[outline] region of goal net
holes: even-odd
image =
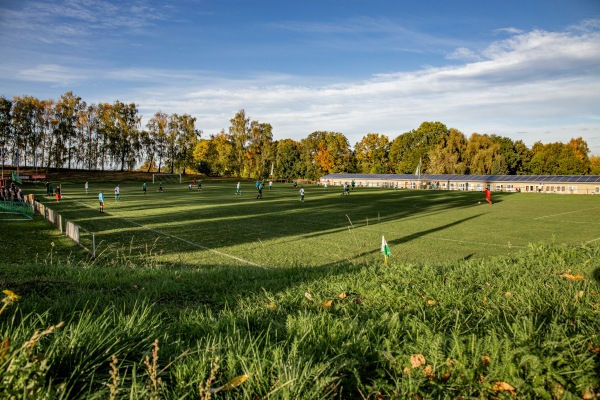
[[[161,182],[164,183],[182,183],[182,174],[178,174],[158,173],[154,173],[152,176],[153,180],[152,181],[153,184]]]

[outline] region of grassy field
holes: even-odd
[[[93,184],[89,195],[84,194],[83,183],[63,184],[64,199],[59,203],[49,201],[49,206],[97,235],[97,239],[103,245],[145,252],[148,245],[166,261],[196,266],[241,265],[272,267],[300,264],[307,266],[321,266],[339,263],[372,263],[380,261],[380,236],[384,235],[394,254],[393,260],[408,262],[436,262],[512,254],[530,243],[549,242],[576,244],[600,240],[600,198],[593,196],[572,196],[498,193],[493,195],[494,205],[487,204],[480,192],[467,192],[391,190],[359,188],[348,196],[340,196],[340,188],[325,189],[307,185],[305,202],[301,204],[298,192],[289,184],[275,184],[273,190],[263,190],[263,200],[257,200],[253,183],[243,183],[243,196],[234,196],[235,182],[204,182],[202,192],[189,191],[186,184],[165,184],[165,191],[157,194],[156,186],[150,185],[147,196],[143,195],[140,183],[121,183],[121,203],[114,200],[114,184]],[[99,214],[97,196],[102,189],[106,196],[106,215]],[[37,189],[35,194],[42,195],[44,189]]]
[[[487,205],[480,193],[359,189],[343,198],[338,188],[307,187],[304,204],[290,185],[277,184],[258,201],[252,183],[244,183],[243,196],[234,196],[235,182],[205,181],[202,192],[188,191],[186,185],[166,184],[162,194],[152,184],[144,197],[140,182],[121,182],[122,202],[114,202],[114,183],[93,182],[90,195],[84,194],[82,182],[64,182],[62,202],[43,199],[43,187],[31,188],[48,205],[99,236],[101,256],[93,260],[38,217],[29,222],[1,221],[3,234],[0,243],[0,289],[5,290],[0,319],[0,398],[173,399],[431,399],[505,398],[592,399],[600,397],[600,197],[521,194],[493,194],[494,205]],[[386,267],[379,249],[384,234],[394,254]],[[106,215],[98,212],[97,191],[107,193]]]

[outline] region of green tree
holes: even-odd
[[[524,175],[530,173],[530,164],[532,155],[530,150],[525,144],[522,140],[516,140],[514,146],[515,152],[517,156],[517,163],[515,173],[518,175]]]
[[[451,128],[446,136],[442,137],[436,146],[431,149],[428,154],[429,164],[428,169],[428,173],[437,174],[464,174],[467,168],[463,158],[466,151],[467,144],[467,140],[463,133],[453,128]]]
[[[274,175],[279,179],[293,179],[300,176],[305,176],[304,170],[301,158],[301,147],[300,143],[291,139],[284,139],[276,142],[276,161],[274,169]]]
[[[84,105],[82,101],[81,97],[75,95],[70,91],[60,96],[61,97],[55,105],[55,126],[53,132],[55,136],[55,148],[53,154],[56,167],[61,168],[66,160],[67,168],[71,169],[72,156],[77,145],[74,141],[76,137],[76,121],[80,111]]]
[[[364,173],[381,174],[390,172],[388,158],[390,146],[389,138],[387,136],[374,133],[369,133],[359,142],[355,145],[354,152],[357,164],[357,169],[359,173]]]
[[[233,147],[233,151],[235,162],[235,167],[234,172],[239,178],[243,175],[246,150],[248,143],[250,133],[249,132],[249,118],[246,117],[245,110],[241,109],[230,121],[229,134]]]
[[[178,132],[177,137],[177,144],[178,152],[175,165],[184,174],[186,173],[186,169],[195,167],[194,157],[193,153],[196,146],[201,135],[201,131],[197,130],[195,126],[196,119],[187,114],[177,116],[177,128]]]
[[[146,126],[147,127],[148,137],[144,138],[143,142],[146,147],[146,154],[148,158],[148,161],[154,162],[154,157],[158,158],[158,172],[161,173],[162,164],[166,156],[167,146],[167,132],[168,116],[164,113],[159,111],[155,113],[153,117],[148,122]]]
[[[272,144],[273,135],[271,125],[266,123],[260,123],[257,121],[252,121],[249,128],[248,141],[246,148],[244,160],[244,175],[257,179],[263,177],[269,176],[271,164],[274,160],[275,156]]]
[[[448,135],[448,128],[440,122],[423,122],[418,129],[402,134],[393,141],[390,147],[390,153],[389,157],[392,168],[396,173],[414,173],[419,162],[421,162],[421,172],[428,172],[429,162],[429,153],[442,139]]]
[[[467,167],[468,174],[481,175],[487,175],[495,173],[502,174],[507,173],[506,165],[506,161],[503,156],[499,154],[499,149],[500,145],[496,142],[488,135],[482,135],[474,132],[468,140],[465,156],[465,160]]]

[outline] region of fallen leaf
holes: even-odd
[[[494,386],[490,388],[492,390],[497,392],[502,391],[514,391],[515,389],[514,387],[507,383],[502,381],[497,381],[494,385]]]
[[[445,382],[450,378],[451,374],[448,370],[447,372],[442,375],[441,378],[442,382]]]
[[[572,281],[579,280],[585,280],[585,278],[581,275],[579,274],[575,275],[567,273],[563,273],[561,276],[566,278]]]
[[[274,302],[270,302],[268,305],[268,307],[272,310],[277,310],[277,306]]]
[[[321,308],[327,308],[332,306],[332,300],[327,300],[329,301],[325,301],[321,303]]]
[[[434,380],[436,376],[431,365],[427,365],[424,369],[423,371],[423,375],[429,380]]]
[[[420,367],[422,365],[426,364],[426,362],[424,356],[421,354],[416,354],[411,356],[410,361],[411,365],[413,369]]]
[[[221,391],[226,391],[234,388],[240,385],[246,381],[248,377],[246,374],[245,374],[233,378],[224,385],[218,388],[209,389],[211,393],[217,393]]]
[[[486,355],[482,357],[482,363],[485,367],[489,366],[490,361],[490,357],[487,355]]]
[[[0,354],[0,361],[3,359],[7,352],[10,345],[10,339],[8,338],[6,338],[2,343],[1,347],[2,351]]]
[[[600,354],[600,347],[596,346],[593,342],[589,342],[591,343],[588,343],[588,348],[592,353],[596,354]]]
[[[436,303],[436,301],[432,299],[429,300],[428,301],[427,299],[426,304],[431,307],[435,305]]]
[[[337,296],[341,299],[343,299],[347,297],[346,293],[344,292],[339,295]]]
[[[305,298],[310,301],[313,301],[313,298],[311,294],[307,292],[305,292],[304,295]]]

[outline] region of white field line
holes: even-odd
[[[518,245],[510,244],[488,243],[478,242],[463,240],[455,239],[451,239],[435,237],[431,237],[427,239],[435,240],[439,240],[456,242],[461,243],[473,244],[485,246],[493,246],[511,248],[526,248],[527,246]]]
[[[227,253],[222,252],[208,247],[203,246],[180,237],[157,230],[154,229],[147,226],[128,219],[120,217],[115,217],[125,221],[133,225],[141,227],[154,233],[172,238],[181,241],[185,243],[203,250],[209,251],[224,257],[232,259],[250,265],[261,268],[268,269],[268,268],[252,262]],[[70,200],[90,208],[96,209],[94,207],[84,203],[77,200]],[[68,197],[67,195],[62,197]]]
[[[572,211],[555,214],[542,216],[533,218],[535,220],[540,219],[547,218],[569,214],[576,213],[584,211],[600,209],[600,207],[592,207],[594,208],[590,208]]]
[[[591,243],[597,241],[599,241],[600,239],[600,238],[595,238],[597,239],[594,239],[584,242],[586,244]]]
[[[437,240],[447,241],[485,246],[492,246],[510,248],[527,248],[527,246],[510,244],[491,243],[470,241],[466,240],[456,239],[443,238],[435,236],[424,235],[413,236],[418,239]],[[365,229],[371,231],[376,230],[363,225],[364,226],[358,226],[354,229]],[[392,232],[384,232],[377,230],[382,234],[392,236]]]

